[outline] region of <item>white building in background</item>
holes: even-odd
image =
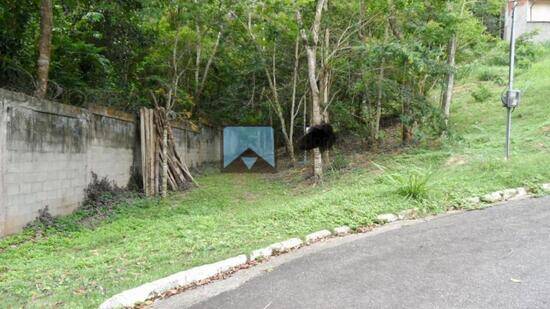
[[[538,42],[550,42],[550,0],[520,0],[516,9],[515,32],[517,36],[530,32],[537,31],[538,33],[533,39]],[[510,36],[511,23],[512,1],[510,1],[505,14],[505,39],[509,40]]]

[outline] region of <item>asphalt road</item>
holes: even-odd
[[[333,244],[281,262],[277,265],[264,265],[260,273],[240,278],[226,280],[158,302],[154,307],[161,308],[220,308],[256,309],[297,308],[550,308],[550,197],[508,203],[483,210],[442,217],[418,224],[399,226],[386,231]]]

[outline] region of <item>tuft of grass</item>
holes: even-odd
[[[330,166],[333,171],[338,171],[346,169],[350,164],[349,160],[348,159],[345,155],[340,152],[336,152],[336,153],[333,158]]]
[[[478,78],[480,81],[484,81],[488,82],[491,81],[500,86],[505,85],[505,81],[503,77],[497,72],[494,70],[489,70],[487,69],[480,72]]]
[[[387,176],[390,181],[397,189],[397,193],[404,197],[409,198],[415,200],[423,200],[427,198],[429,194],[429,181],[432,175],[431,171],[427,173],[419,170],[414,170],[405,175],[389,175]]]

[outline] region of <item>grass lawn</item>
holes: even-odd
[[[370,154],[354,158],[352,167],[340,172],[329,173],[324,184],[314,187],[301,183],[297,177],[283,176],[210,174],[198,178],[202,188],[163,200],[139,200],[119,208],[114,215],[94,229],[73,227],[74,216],[63,218],[62,225],[68,228],[48,231],[40,238],[32,237],[29,231],[0,240],[0,307],[51,307],[84,308],[94,307],[116,293],[188,268],[238,255],[286,238],[300,236],[322,229],[345,225],[353,227],[370,225],[377,214],[416,207],[428,213],[443,211],[449,206],[458,204],[467,197],[509,187],[529,186],[550,180],[550,54],[547,52],[543,58],[518,77],[518,88],[527,89],[521,106],[514,114],[512,159],[506,163],[503,159],[505,112],[498,98],[503,86],[478,81],[475,72],[458,85],[452,117],[452,137],[442,145],[422,146],[392,155]],[[430,175],[425,198],[417,200],[406,198],[398,192],[407,182],[410,175]],[[492,92],[492,98],[483,103],[475,102],[470,93],[481,82]],[[494,69],[506,79],[504,68],[480,68],[475,70]]]

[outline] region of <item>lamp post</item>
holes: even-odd
[[[506,93],[506,96],[502,98],[503,104],[507,109],[506,128],[505,158],[507,161],[510,157],[510,143],[511,137],[512,115],[513,110],[519,105],[520,92],[518,90],[514,90],[514,79],[515,57],[515,18],[516,8],[518,4],[518,0],[512,0],[512,6],[510,32],[510,52],[509,75],[509,80],[508,89]]]

